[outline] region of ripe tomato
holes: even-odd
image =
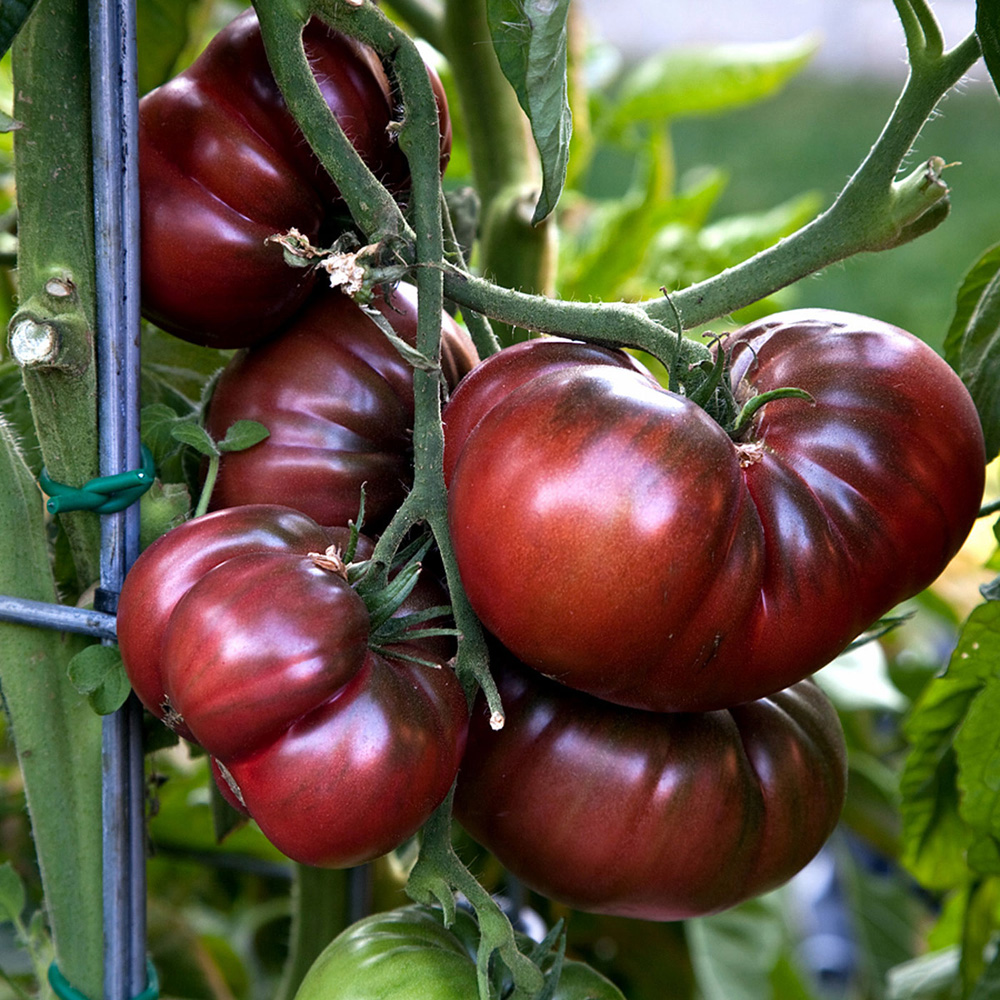
[[[479,932],[471,915],[459,910],[452,928],[445,928],[439,911],[415,905],[366,917],[347,928],[320,954],[300,985],[294,1000],[409,1000],[416,997],[437,1000],[470,1000],[479,996],[475,960]],[[624,1000],[623,994],[606,978],[582,962],[565,961],[552,1000]]]
[[[474,709],[455,799],[455,816],[470,833],[531,889],[576,909],[650,920],[676,920],[718,911],[783,884],[814,856],[836,825],[844,800],[847,754],[835,709],[812,681],[803,681],[766,699],[711,713],[655,713],[615,705],[554,683],[502,653],[492,658],[507,720],[500,731],[491,730],[482,699]]]
[[[206,427],[219,438],[236,419],[253,419],[267,426],[271,436],[248,450],[223,455],[211,503],[217,509],[243,503],[280,503],[299,509],[323,524],[346,524],[358,514],[362,484],[365,488],[365,528],[373,532],[382,528],[403,498],[411,477],[414,406],[412,369],[370,318],[349,297],[324,289],[277,337],[235,356],[219,377],[206,415]],[[447,313],[442,313],[442,366],[447,384],[454,386],[478,359],[469,337]],[[388,303],[379,298],[378,306],[398,335],[413,345],[416,339],[417,307],[416,288],[403,284],[395,288]]]
[[[580,349],[536,340],[491,357],[456,391],[445,412],[450,489],[449,518],[461,574],[471,604],[489,629],[526,664],[570,686],[625,705],[659,711],[701,711],[727,707],[781,690],[827,663],[875,620],[931,583],[958,550],[976,517],[984,485],[984,444],[976,409],[958,377],[932,349],[899,328],[860,316],[826,311],[796,311],[766,318],[730,336],[732,386],[738,401],[779,387],[798,386],[813,397],[773,400],[757,412],[744,439],[734,442],[703,410],[620,362],[556,365],[553,357]],[[507,372],[516,365],[520,372],[508,388]]]
[[[301,305],[314,280],[313,269],[287,266],[280,247],[267,238],[296,228],[315,245],[331,244],[346,227],[338,218],[344,210],[336,189],[294,123],[271,73],[253,10],[242,14],[221,30],[189,69],[141,99],[139,113],[142,307],[146,316],[170,332],[194,342],[220,348],[244,346],[264,338]],[[394,193],[406,190],[409,180],[408,166],[388,127],[396,114],[393,92],[379,59],[370,49],[313,19],[304,29],[303,42],[323,97],[368,166]],[[439,103],[442,171],[450,155],[451,128],[444,91],[434,71],[428,68]]]
[[[210,755],[229,792],[280,850],[301,863],[331,867],[350,867],[386,853],[415,832],[446,795],[454,779],[465,744],[468,711],[462,688],[447,663],[452,651],[440,638],[397,642],[377,652],[369,647],[369,616],[361,597],[317,555],[347,542],[347,529],[324,529],[299,512],[277,506],[249,505],[207,514],[166,533],[142,553],[125,580],[118,610],[118,637],[123,660],[134,689],[147,708],[182,735],[199,743]],[[423,580],[396,614],[445,604],[435,585]],[[362,539],[358,557],[370,554],[371,544]]]

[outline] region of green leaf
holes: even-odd
[[[689,921],[686,926],[689,947],[699,989],[704,1000],[759,1000],[770,995],[770,979],[783,950],[784,932],[779,910],[771,897],[762,897],[719,914]]]
[[[233,423],[227,430],[223,439],[217,443],[218,452],[232,452],[246,450],[268,437],[270,432],[263,424],[252,420],[241,419]]]
[[[986,456],[988,461],[996,457],[1000,450],[1000,268],[987,282],[972,311],[961,335],[957,371],[971,394],[982,422],[986,444]]]
[[[542,165],[543,186],[531,221],[536,225],[552,212],[560,196],[566,177],[572,128],[572,118],[568,100],[567,65],[567,17],[571,0],[487,0],[487,17],[498,61],[529,120]]]
[[[7,52],[19,30],[30,14],[37,0],[4,0],[0,5],[0,56]]]
[[[643,61],[625,77],[606,125],[616,131],[635,123],[661,123],[683,116],[702,115],[724,111],[760,100],[774,93],[790,78],[804,67],[817,49],[817,40],[810,35],[788,41],[695,48],[659,53]]]
[[[953,986],[958,976],[960,957],[960,951],[956,946],[926,954],[895,967],[888,973],[886,981],[886,1000],[949,1000],[953,995]]]
[[[78,692],[86,696],[94,710],[101,715],[108,715],[120,708],[127,698],[131,688],[117,647],[94,644],[85,648],[70,660],[68,668],[69,679]]]
[[[145,93],[164,82],[172,76],[178,59],[189,40],[188,15],[196,0],[139,0],[136,7],[136,21],[137,41],[142,57],[138,65],[138,81],[140,94]]]
[[[943,343],[943,356],[956,370],[959,365],[963,337],[967,326],[986,288],[1000,269],[1000,243],[986,251],[967,273],[957,294],[955,311]]]
[[[171,436],[178,441],[191,447],[196,451],[208,457],[218,456],[219,448],[205,429],[192,419],[178,422],[171,429]]]
[[[20,920],[26,901],[25,889],[22,880],[8,860],[0,866],[0,922]]]
[[[1000,0],[977,0],[976,9],[976,31],[981,47],[985,62],[995,86],[1000,92]]]
[[[949,889],[962,884],[968,877],[966,854],[974,835],[959,813],[959,761],[956,737],[978,695],[993,678],[1000,658],[1000,603],[990,602],[977,607],[966,622],[946,673],[927,684],[903,730],[911,746],[901,778],[903,837],[902,861],[920,882],[930,888]]]
[[[955,739],[955,746],[959,768],[960,816],[977,837],[969,853],[969,866],[982,874],[1000,874],[1000,756],[1000,728],[996,725],[1000,714],[1000,677],[991,677],[971,703],[963,724]],[[994,646],[993,655],[998,653]]]

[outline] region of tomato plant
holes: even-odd
[[[979,419],[966,389],[945,362],[917,338],[887,324],[850,314],[805,310],[770,316],[723,339],[719,349],[730,353],[732,393],[739,404],[789,386],[810,396],[774,399],[759,409],[735,441],[693,400],[665,390],[643,373],[603,360],[566,367],[551,360],[575,347],[522,345],[492,357],[456,392],[445,413],[450,472],[449,519],[465,591],[484,624],[525,663],[570,686],[622,704],[659,711],[700,711],[726,707],[776,692],[824,665],[881,616],[931,583],[961,546],[978,512],[984,481],[984,444]]]
[[[301,984],[295,1000],[404,1000],[412,996],[433,997],[437,1000],[466,1000],[477,995],[476,950],[479,932],[469,913],[459,910],[451,927],[444,926],[440,912],[426,907],[410,906],[364,918],[346,929],[319,956]],[[551,1000],[623,1000],[623,995],[610,981],[582,962],[565,960]]]
[[[823,857],[844,877],[859,842],[895,875],[894,951],[866,964],[860,998],[909,995],[885,974],[929,941],[950,946],[940,993],[968,998],[997,989],[1000,960],[987,967],[999,922],[993,757],[998,583],[986,587],[944,677],[936,677],[967,605],[919,593],[958,548],[978,507],[984,459],[997,453],[998,253],[989,249],[968,275],[945,337],[926,313],[915,332],[944,348],[976,403],[931,350],[882,322],[813,310],[767,318],[789,286],[854,255],[897,248],[931,232],[947,217],[958,149],[912,155],[934,108],[979,59],[1000,79],[999,0],[976,0],[976,28],[950,49],[926,0],[895,0],[911,75],[861,163],[834,165],[849,180],[832,203],[794,197],[770,212],[720,219],[722,176],[673,163],[674,120],[725,110],[772,93],[808,60],[809,42],[652,57],[594,93],[573,0],[261,0],[210,40],[217,4],[139,0],[142,78],[155,88],[199,51],[204,55],[144,99],[135,125],[127,12],[62,0],[4,0],[0,42],[19,30],[10,116],[0,110],[0,175],[13,144],[16,192],[0,183],[0,310],[12,306],[9,359],[0,360],[0,521],[15,544],[1,566],[0,616],[101,640],[41,643],[3,625],[0,678],[32,823],[42,890],[19,898],[11,869],[0,866],[0,910],[32,952],[41,993],[50,954],[77,994],[126,1000],[147,991],[139,721],[125,685],[205,755],[163,755],[187,783],[162,800],[188,809],[169,844],[191,853],[276,855],[253,826],[213,847],[182,834],[209,811],[189,790],[206,774],[292,858],[290,906],[281,880],[220,862],[217,895],[179,879],[150,912],[194,940],[223,925],[230,940],[195,953],[209,985],[180,983],[163,957],[165,996],[273,995],[290,1000],[310,962],[366,898],[351,875],[312,866],[357,864],[376,855],[374,906],[396,906],[400,891],[449,915],[462,899],[476,912],[423,965],[419,947],[374,946],[360,966],[337,948],[333,962],[349,974],[315,989],[407,989],[428,969],[427,992],[506,1000],[617,994],[560,957],[587,948],[639,1000],[689,994],[783,1000],[815,992],[797,965],[807,928],[792,925],[789,892],[717,913],[778,884],[809,859],[834,825],[844,793],[844,747],[830,707],[802,675],[819,668],[901,599],[945,619],[918,668],[902,654],[837,700],[850,750],[844,834]],[[538,946],[516,933],[497,896],[535,887],[533,905],[569,922]],[[281,985],[247,956],[245,983],[226,973],[237,946],[258,951],[259,907],[280,930]],[[211,515],[191,517],[189,448],[225,464]],[[145,551],[138,509],[110,510],[149,482],[155,452],[160,525],[181,522]],[[437,52],[461,127],[446,184],[451,118],[417,34]],[[448,593],[424,578],[405,599],[415,538],[435,544],[429,561]],[[331,546],[351,546],[363,486],[372,536],[346,567]],[[735,315],[753,325],[711,347],[695,333]],[[445,400],[475,358],[447,315],[460,318],[485,361]],[[903,877],[901,863],[936,893],[940,922]],[[874,661],[907,643],[902,630],[866,648]],[[487,848],[453,840],[453,809]],[[848,307],[898,320],[898,288],[875,308]],[[530,666],[514,668],[490,643],[491,630]],[[353,305],[399,286],[376,317]],[[479,699],[470,748],[460,766],[471,698]],[[45,904],[29,928],[21,912],[43,894]],[[34,476],[54,495],[44,520]],[[856,878],[859,915],[870,879]]]
[[[655,713],[618,706],[556,684],[500,651],[493,658],[507,715],[501,732],[491,730],[484,704],[475,709],[455,800],[455,814],[464,827],[530,888],[574,908],[650,920],[676,920],[717,911],[783,884],[812,858],[834,830],[844,801],[847,753],[836,711],[812,681],[803,681],[766,699],[710,713]]]
[[[249,449],[224,455],[212,496],[212,507],[221,508],[243,503],[280,503],[300,509],[322,524],[345,524],[358,515],[362,484],[365,490],[365,526],[373,532],[383,527],[400,503],[411,477],[414,406],[412,368],[375,324],[351,299],[335,291],[322,290],[272,339],[236,355],[219,376],[207,411],[206,428],[220,438],[235,420],[254,419],[268,427],[269,438]],[[442,313],[442,367],[445,383],[453,387],[478,359],[467,333],[446,313]],[[378,309],[399,336],[412,346],[416,341],[417,299],[414,286],[400,283],[388,299],[377,298]]]
[[[119,606],[119,645],[134,689],[147,708],[182,735],[199,743],[212,757],[230,792],[280,850],[299,862],[330,867],[352,866],[386,853],[414,833],[448,792],[463,752],[467,719],[466,699],[453,673],[444,666],[452,651],[439,638],[408,641],[405,634],[374,648],[371,623],[364,601],[346,580],[346,568],[335,553],[349,544],[348,529],[324,529],[300,512],[278,506],[244,505],[199,517],[162,536],[142,554],[127,578]],[[440,606],[440,597],[428,582],[399,607],[398,616]],[[371,546],[363,542],[358,554],[368,554]]]
[[[301,305],[317,276],[313,268],[286,265],[281,246],[268,239],[295,229],[308,241],[328,244],[349,228],[338,193],[301,134],[271,74],[255,13],[247,10],[219,32],[192,67],[142,98],[139,115],[139,154],[142,220],[142,307],[145,314],[164,329],[195,342],[216,347],[243,347],[268,335]],[[397,195],[408,187],[408,167],[389,129],[396,111],[394,94],[381,63],[371,49],[313,19],[304,29],[303,42],[323,97],[372,171]],[[441,116],[441,170],[447,164],[452,138],[445,94],[431,69]]]

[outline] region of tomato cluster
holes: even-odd
[[[246,505],[221,510],[187,522],[164,535],[143,552],[126,578],[119,604],[118,643],[135,692],[151,712],[210,754],[228,792],[281,851],[304,864],[349,867],[382,855],[416,832],[451,788],[464,749],[468,716],[464,693],[448,663],[453,650],[439,638],[399,640],[377,650],[369,647],[369,611],[326,552],[348,544],[348,530],[321,527],[300,512],[274,505]],[[444,605],[443,597],[429,580],[421,580],[396,616]],[[371,553],[362,538],[358,558]]]
[[[450,527],[462,580],[474,610],[501,644],[492,659],[507,719],[501,732],[492,732],[484,704],[475,709],[454,804],[465,828],[532,889],[579,909],[657,920],[684,918],[724,908],[785,882],[815,854],[836,825],[845,793],[845,749],[837,715],[809,676],[895,605],[930,584],[962,544],[976,516],[984,485],[984,444],[976,409],[957,376],[929,347],[900,329],[860,316],[821,311],[781,313],[742,329],[721,343],[735,405],[780,388],[805,391],[770,398],[735,440],[699,406],[664,388],[629,356],[554,338],[528,341],[489,357],[462,382],[444,412]]]
[[[424,578],[393,614],[400,626],[386,640],[338,556],[365,496],[365,529],[382,531],[411,483],[413,372],[372,318],[346,296],[312,287],[313,271],[289,266],[268,237],[295,227],[311,241],[333,242],[339,195],[300,135],[269,72],[255,16],[249,11],[224,30],[187,72],[142,100],[143,309],[164,328],[203,345],[242,347],[219,376],[207,407],[206,428],[217,440],[238,419],[264,423],[268,439],[222,458],[211,513],[172,530],[143,553],[126,580],[119,607],[119,641],[133,687],[148,709],[208,753],[221,790],[288,856],[315,865],[354,865],[389,851],[417,830],[456,781],[455,814],[526,885],[573,907],[658,921],[714,912],[783,883],[814,856],[837,823],[845,792],[847,754],[835,710],[808,677],[894,606],[929,585],[961,546],[977,512],[984,481],[984,444],[976,409],[958,378],[931,349],[900,329],[864,317],[818,310],[774,315],[722,339],[715,348],[731,408],[766,398],[744,427],[725,427],[683,394],[667,391],[633,356],[585,344],[542,337],[502,351],[480,364],[465,332],[443,313],[441,369],[453,394],[444,412],[449,527],[463,587],[489,635],[506,723],[494,733],[482,698],[470,718],[463,690],[450,667],[451,639],[407,631],[407,622],[441,617],[449,599]],[[311,21],[302,39],[325,99],[372,170],[397,194],[407,187],[406,163],[391,138],[393,91],[376,56],[359,44]],[[372,992],[400,949],[435,949],[427,994],[469,996],[476,986],[466,945],[416,908],[334,943],[302,994],[333,996],[335,971],[365,955]],[[416,292],[401,284],[386,291],[376,307],[403,340],[416,342]],[[438,88],[443,169],[451,142],[447,107]]]
[[[300,308],[315,280],[314,269],[286,265],[282,248],[268,238],[295,229],[314,245],[330,245],[347,227],[339,194],[304,138],[286,106],[269,67],[255,13],[250,9],[221,30],[188,70],[141,98],[138,123],[141,229],[141,300],[144,314],[167,331],[194,342],[220,348],[243,347],[265,338]],[[354,146],[375,175],[394,193],[404,192],[409,184],[408,165],[389,128],[396,113],[395,95],[380,61],[369,48],[313,19],[303,30],[303,44],[322,95]],[[451,153],[451,128],[446,99],[437,75],[427,67],[440,107],[442,171]]]

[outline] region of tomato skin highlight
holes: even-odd
[[[316,247],[330,245],[346,228],[342,199],[293,120],[269,68],[255,12],[246,11],[221,30],[189,68],[140,100],[138,126],[140,189],[142,306],[145,316],[167,331],[195,343],[218,348],[241,347],[262,340],[299,309],[316,280],[316,269],[286,265],[281,247],[267,239],[295,228]],[[303,30],[303,43],[323,97],[362,159],[391,192],[401,196],[409,187],[409,165],[388,129],[396,113],[395,98],[381,63],[372,50],[313,19]],[[450,158],[451,126],[444,90],[434,70],[428,67],[441,119],[441,170]]]
[[[223,455],[212,499],[213,509],[252,503],[278,503],[299,509],[322,524],[345,524],[358,516],[362,483],[365,488],[365,530],[373,533],[382,529],[403,499],[412,474],[413,370],[373,321],[347,296],[324,289],[275,337],[234,357],[220,375],[207,410],[206,428],[220,439],[235,420],[253,419],[267,426],[270,436],[252,448]],[[479,360],[469,336],[447,313],[442,313],[442,368],[447,385],[454,386]],[[400,283],[387,300],[379,296],[375,303],[400,337],[412,345],[416,343],[417,299],[415,286]]]
[[[213,774],[227,799],[254,819],[276,847],[301,864],[346,868],[379,857],[414,834],[449,792],[464,750],[469,713],[464,692],[450,665],[454,643],[440,637],[395,640],[374,652],[369,646],[370,620],[363,601],[339,573],[312,555],[347,546],[347,528],[322,528],[300,512],[274,505],[245,505],[204,515],[169,531],[141,554],[126,578],[119,604],[119,642],[125,668],[142,703],[181,735],[201,745],[212,756]],[[447,604],[436,582],[422,577],[396,615]],[[373,544],[361,535],[356,558],[370,556]]]
[[[492,731],[483,701],[475,706],[455,799],[455,815],[467,831],[531,889],[576,909],[654,921],[677,920],[716,912],[781,885],[808,863],[833,831],[843,805],[846,780],[846,750],[836,711],[814,683],[807,680],[764,700],[710,713],[654,713],[615,705],[556,684],[501,652],[492,658],[507,719],[501,731]]]
[[[456,391],[444,414],[449,478],[449,519],[462,579],[473,607],[488,629],[524,663],[570,686],[616,703],[656,711],[712,711],[779,692],[827,663],[878,618],[934,581],[963,542],[976,517],[984,485],[985,448],[975,407],[957,376],[929,347],[900,329],[859,316],[815,310],[774,315],[727,338],[736,399],[791,385],[813,397],[775,399],[758,411],[745,438],[735,443],[701,409],[621,363],[554,364],[559,345],[536,340],[523,346],[517,377],[506,390],[503,352],[487,360]]]

